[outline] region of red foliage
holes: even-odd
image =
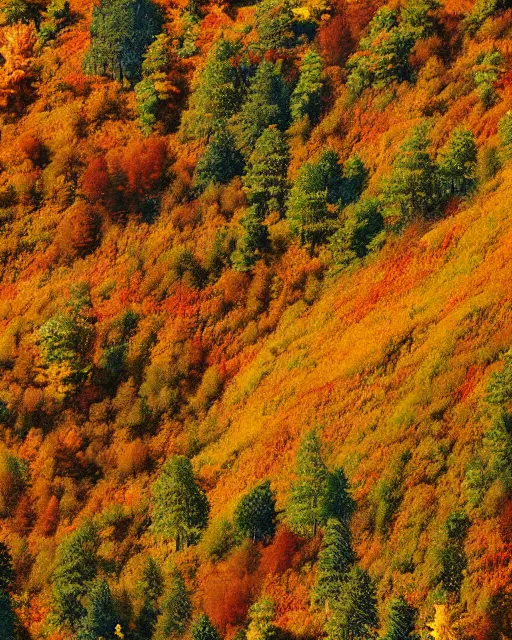
[[[343,1],[339,3],[336,14],[329,20],[321,24],[317,34],[317,39],[324,61],[327,66],[342,65],[346,60],[353,49],[354,45],[354,41],[351,34],[349,22],[347,16],[345,2]]]
[[[30,160],[34,166],[39,168],[43,166],[47,160],[47,152],[45,147],[39,138],[31,134],[27,133],[20,137],[18,142],[20,153],[21,151],[22,156]]]
[[[84,172],[82,179],[82,190],[86,198],[92,202],[105,201],[111,188],[111,182],[106,161],[103,156],[97,156],[90,160]]]
[[[122,156],[119,160],[119,168],[125,181],[124,194],[126,198],[142,198],[152,194],[160,187],[163,178],[167,157],[167,145],[165,140],[161,138],[150,138],[146,140],[131,142],[123,151]]]
[[[41,516],[38,527],[42,535],[49,537],[54,535],[59,522],[59,501],[57,497],[53,495],[50,498]]]
[[[271,544],[262,551],[260,570],[263,575],[269,575],[282,574],[292,566],[295,554],[298,552],[301,546],[301,540],[285,527],[278,530]]]

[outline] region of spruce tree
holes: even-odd
[[[365,188],[368,178],[368,171],[364,164],[357,154],[347,160],[343,166],[343,177],[341,199],[342,205],[346,206],[355,202],[359,199]]]
[[[0,542],[0,590],[7,591],[10,589],[15,577],[14,571],[12,565],[12,559],[9,551],[5,543]]]
[[[94,583],[88,591],[88,600],[87,613],[80,626],[80,628],[76,636],[76,640],[96,640],[99,638],[106,640],[114,640],[114,634],[117,620],[114,602],[107,582],[103,579]]]
[[[285,136],[275,125],[268,127],[258,139],[255,145],[254,151],[250,155],[243,181],[249,203],[258,205],[262,218],[274,211],[283,214],[288,191],[287,171],[289,162],[289,148]]]
[[[225,127],[228,119],[239,110],[240,104],[243,96],[241,76],[238,68],[233,62],[233,58],[238,51],[239,46],[221,37],[210,50],[204,67],[195,80],[189,109],[184,115],[183,122],[183,131],[186,137],[194,139],[209,138],[216,132]]]
[[[256,142],[268,126],[275,125],[282,131],[287,127],[289,118],[288,110],[289,90],[281,75],[279,66],[275,63],[263,60],[259,65],[249,87],[248,94],[239,113],[233,118],[233,125],[239,149],[247,159],[253,150]]]
[[[292,94],[290,102],[290,107],[292,119],[296,121],[308,116],[312,123],[316,122],[320,114],[321,100],[323,85],[322,75],[323,69],[322,56],[313,49],[309,49],[304,56],[300,65],[300,73],[298,82]]]
[[[239,271],[246,271],[253,267],[256,263],[270,248],[270,244],[268,228],[263,221],[263,216],[261,212],[262,207],[257,205],[252,205],[241,219],[240,224],[244,231],[237,244],[237,250],[232,254],[231,259],[234,268]]]
[[[0,542],[0,637],[3,640],[15,640],[15,634],[16,620],[11,601],[10,592],[15,576],[12,566],[12,559],[7,547],[3,542]]]
[[[294,45],[296,39],[293,10],[290,0],[263,0],[258,3],[255,15],[256,27],[258,38],[257,48],[264,52],[289,48]]]
[[[402,596],[391,601],[389,608],[387,630],[383,640],[416,640],[419,636],[415,633],[417,610],[408,603]]]
[[[319,527],[325,519],[325,499],[328,482],[328,471],[321,455],[321,446],[315,430],[307,432],[300,444],[296,459],[296,479],[292,486],[290,495],[286,510],[287,520],[292,530],[301,535],[315,536]]]
[[[450,137],[446,147],[440,155],[439,164],[439,171],[444,192],[449,195],[466,196],[476,185],[477,149],[474,135],[467,129],[460,128],[454,130]]]
[[[355,503],[350,494],[350,489],[349,484],[343,469],[340,467],[329,473],[327,477],[327,481],[325,497],[323,504],[324,513],[323,517],[326,521],[330,518],[334,518],[345,523],[349,522],[355,510]]]
[[[396,215],[401,223],[405,223],[417,216],[431,218],[439,212],[440,198],[438,186],[437,169],[428,150],[430,143],[427,124],[422,124],[416,127],[411,135],[402,146],[400,151],[393,160],[391,177],[384,190],[384,199],[389,207],[391,215]]]
[[[235,511],[235,525],[241,533],[247,536],[254,542],[267,542],[274,536],[276,525],[275,495],[270,486],[270,481],[267,480],[256,487],[241,499]]]
[[[222,129],[213,136],[204,153],[200,158],[197,164],[194,181],[197,190],[202,191],[210,184],[226,184],[234,177],[241,174],[243,170],[243,159],[240,153],[236,148],[234,138],[230,131]]]
[[[337,162],[337,155],[327,150],[317,163],[306,163],[301,167],[291,190],[288,202],[287,215],[291,230],[300,240],[301,244],[310,244],[312,251],[316,245],[323,242],[335,231],[338,214],[336,208],[330,206],[341,194],[342,184],[341,169]]]
[[[158,602],[163,593],[163,579],[162,574],[158,565],[152,557],[149,557],[146,562],[143,568],[141,580],[137,584],[137,589],[142,600],[142,605],[135,621],[135,635],[137,639],[144,640],[153,637],[159,613]]]
[[[366,571],[355,565],[350,571],[343,585],[337,601],[335,602],[332,615],[328,620],[325,627],[329,640],[353,640],[374,637],[375,628],[378,624],[376,595],[375,588],[370,577]]]
[[[355,259],[364,257],[368,252],[372,241],[384,228],[384,221],[382,213],[382,206],[379,200],[372,198],[362,200],[353,207],[346,211],[346,217],[343,224],[331,238],[330,247],[335,264],[347,264]]]
[[[356,559],[352,546],[352,538],[348,523],[331,518],[327,523],[318,560],[318,572],[314,594],[314,603],[320,606],[325,605],[328,610],[332,609],[350,569]]]
[[[157,480],[152,484],[152,529],[155,534],[166,539],[174,539],[177,551],[195,542],[201,532],[207,525],[209,513],[209,504],[205,493],[197,483],[194,476],[190,460],[183,456],[175,456],[168,460],[164,465]]]
[[[161,30],[162,20],[157,7],[149,0],[101,0],[93,9],[91,27],[91,44],[84,60],[84,68],[87,73],[107,76],[119,81],[128,80],[132,85],[140,79],[143,54],[154,38]]]
[[[171,582],[166,592],[165,596],[161,609],[161,615],[158,624],[158,628],[156,636],[159,639],[178,638],[184,635],[190,621],[192,613],[192,606],[189,594],[182,576],[176,569],[171,576]]]
[[[87,593],[91,583],[96,576],[98,563],[96,553],[99,546],[99,539],[96,526],[88,520],[84,525],[61,543],[57,550],[57,566],[52,577],[54,603],[53,607],[56,618],[59,623],[69,626],[72,630],[76,630],[79,626],[87,612],[82,603],[83,598]]]
[[[191,630],[191,634],[192,640],[221,640],[219,634],[211,622],[209,618],[206,614],[202,614],[193,624]]]

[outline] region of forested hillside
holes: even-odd
[[[243,0],[224,3],[186,0],[0,0],[0,640],[358,640],[501,640],[512,637],[512,6],[508,0]]]

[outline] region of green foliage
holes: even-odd
[[[152,484],[152,528],[154,533],[166,539],[174,539],[178,550],[196,542],[201,532],[207,525],[209,513],[209,505],[206,495],[197,483],[194,476],[190,460],[183,456],[176,456],[169,459],[164,465],[157,480]]]
[[[4,640],[15,640],[16,638],[15,632],[16,626],[16,618],[14,613],[10,596],[8,592],[4,590],[0,590],[0,637]]]
[[[321,100],[323,85],[322,75],[323,67],[322,56],[313,49],[309,49],[304,56],[300,65],[300,73],[298,82],[291,96],[290,103],[290,109],[292,118],[295,122],[307,116],[312,123],[316,122],[320,114]]]
[[[510,4],[509,0],[476,0],[472,10],[465,20],[465,27],[470,35],[474,35],[487,19],[491,17],[502,9],[510,8]]]
[[[374,630],[378,625],[375,588],[368,573],[356,565],[352,567],[342,588],[338,599],[334,605],[333,613],[326,623],[325,628],[329,640],[351,640],[374,637]]]
[[[291,230],[300,240],[301,244],[309,244],[313,248],[318,244],[323,242],[335,231],[338,215],[337,208],[330,206],[340,198],[342,187],[342,175],[337,156],[333,151],[325,151],[317,163],[306,163],[301,167],[291,190],[288,202],[287,217]]]
[[[207,138],[220,129],[224,129],[228,119],[238,111],[243,97],[242,86],[242,81],[239,70],[232,60],[239,50],[240,46],[221,37],[208,53],[205,65],[194,84],[194,89],[190,101],[190,107],[183,120],[183,131],[186,137],[194,139]]]
[[[169,38],[166,34],[160,34],[148,47],[144,54],[142,65],[142,80],[135,86],[136,108],[142,132],[146,135],[150,135],[159,120],[163,118],[162,109],[172,96],[170,85],[167,79],[171,64],[170,48],[171,44]]]
[[[289,90],[281,75],[279,64],[264,60],[258,66],[255,74],[250,84],[247,96],[240,111],[233,119],[233,128],[239,148],[247,159],[253,150],[257,140],[269,125],[276,125],[281,131],[287,127],[289,119]]]
[[[87,613],[82,603],[83,597],[88,593],[90,586],[96,575],[98,563],[96,554],[99,546],[99,539],[97,529],[92,522],[88,521],[61,543],[57,550],[56,561],[56,568],[52,576],[53,590],[53,609],[57,622],[68,626],[73,630],[77,630]]]
[[[319,526],[325,525],[330,518],[335,518],[347,521],[353,510],[353,503],[347,492],[348,486],[343,471],[339,469],[330,474],[322,458],[320,441],[315,430],[306,433],[300,444],[296,459],[296,479],[292,486],[286,510],[286,517],[291,530],[300,535],[315,536]]]
[[[512,144],[512,111],[508,111],[500,120],[499,123],[498,128],[502,146],[507,147]]]
[[[182,576],[179,571],[175,570],[172,574],[170,584],[165,594],[161,609],[161,614],[156,635],[157,639],[164,638],[178,638],[183,636],[187,628],[191,618],[192,612],[192,606],[189,594]]]
[[[39,14],[37,6],[24,0],[7,0],[1,4],[1,10],[3,21],[6,25],[12,25],[18,23],[28,24],[33,21],[38,22],[39,20]]]
[[[388,473],[376,485],[373,495],[375,505],[374,518],[374,523],[375,531],[382,536],[387,536],[393,518],[401,502],[403,494],[402,484],[405,468],[410,459],[410,453],[407,451],[399,456],[399,460],[393,465]]]
[[[439,159],[439,172],[441,185],[445,193],[449,195],[465,196],[469,194],[476,186],[477,148],[475,138],[473,133],[466,129],[458,128],[453,131],[448,142]]]
[[[196,166],[195,176],[194,180],[195,186],[198,191],[203,191],[211,184],[226,184],[233,178],[242,173],[244,165],[242,156],[235,146],[235,141],[232,133],[228,130],[222,129],[215,134],[210,141],[204,153],[200,158]]]
[[[140,79],[144,52],[161,29],[162,20],[157,7],[149,0],[102,0],[99,4],[95,4],[93,8],[91,27],[91,45],[84,59],[84,70],[88,73],[94,75],[103,75],[121,82],[126,79],[132,85]]]
[[[426,38],[430,37],[438,32],[439,26],[438,12],[441,5],[439,0],[409,0],[403,7],[401,13],[401,29],[412,32],[415,40]]]
[[[275,495],[270,486],[270,481],[267,480],[256,487],[241,499],[235,511],[235,524],[237,528],[242,534],[247,536],[254,542],[268,542],[274,536],[276,525]]]
[[[446,592],[453,594],[459,594],[462,583],[465,570],[467,566],[467,560],[464,548],[464,543],[470,524],[470,522],[466,514],[461,511],[450,514],[445,524],[445,529],[446,541],[444,545],[440,550],[438,554],[440,569],[438,579]]]
[[[135,638],[142,640],[153,637],[159,613],[158,602],[164,591],[162,574],[158,565],[152,557],[148,557],[143,568],[141,579],[137,582],[137,590],[142,600],[142,604],[135,621]]]
[[[87,613],[80,626],[80,628],[76,636],[76,640],[96,640],[99,638],[106,640],[115,640],[114,633],[117,619],[114,602],[108,584],[105,580],[99,580],[94,582],[88,590],[88,600]]]
[[[273,624],[276,616],[276,606],[274,601],[268,597],[262,597],[255,603],[251,607],[248,614],[249,624],[247,631],[247,638],[251,640],[271,640],[277,636],[277,627]]]
[[[232,254],[231,258],[234,268],[239,271],[248,271],[270,248],[270,244],[268,228],[263,222],[263,216],[261,210],[264,208],[259,205],[252,205],[247,211],[240,221],[242,227],[244,232],[237,245],[237,250]]]
[[[258,49],[264,52],[272,50],[276,50],[285,49],[291,47],[295,44],[296,37],[294,29],[294,15],[292,9],[292,3],[288,0],[261,0],[257,6],[255,16],[258,39]]]
[[[219,635],[217,631],[206,614],[203,614],[196,620],[192,626],[191,630],[191,634],[192,640],[221,640]]]
[[[362,194],[366,186],[368,178],[368,170],[358,155],[354,155],[344,162],[343,169],[343,179],[341,187],[341,202],[344,207],[357,201]]]
[[[330,611],[342,588],[344,582],[352,565],[357,560],[352,547],[352,538],[348,522],[341,521],[336,519],[328,519],[318,559],[318,572],[313,596],[315,604],[321,606],[326,605]]]
[[[495,84],[504,70],[505,61],[502,54],[498,50],[494,49],[486,53],[479,54],[475,62],[474,81],[479,96],[484,107],[489,108],[496,102],[497,96]]]
[[[408,603],[403,597],[399,597],[390,602],[386,634],[382,640],[414,640],[419,637],[415,632],[416,624],[417,610]]]
[[[347,211],[342,225],[331,238],[330,245],[334,263],[340,265],[347,264],[355,259],[364,257],[370,251],[372,241],[384,228],[384,222],[381,202],[373,197],[361,201]]]
[[[287,170],[289,162],[289,148],[284,134],[274,125],[268,127],[258,139],[254,149],[249,158],[243,182],[249,203],[257,205],[261,215],[264,216],[275,211],[283,214],[288,190]]]
[[[0,516],[8,516],[13,514],[18,504],[20,499],[30,480],[28,465],[24,460],[12,454],[7,450],[0,450],[0,469],[5,479],[0,488]]]
[[[500,478],[507,490],[512,489],[512,416],[508,413],[501,410],[493,420],[492,428],[485,434],[485,441],[486,447],[490,452],[491,471],[494,476]]]
[[[196,44],[196,40],[199,34],[201,17],[196,3],[194,0],[190,0],[181,15],[182,31],[179,40],[178,56],[185,59],[195,55],[198,51]]]
[[[439,212],[440,199],[436,166],[432,159],[428,150],[430,142],[428,131],[429,127],[428,123],[422,123],[414,129],[411,135],[402,146],[400,151],[393,160],[391,177],[385,185],[383,195],[389,215],[398,217],[399,222],[403,224],[418,216],[429,219],[433,217]]]
[[[47,8],[44,16],[39,28],[38,37],[40,41],[43,45],[54,39],[60,30],[69,24],[71,17],[71,12],[70,5],[68,0],[51,0],[51,1]]]
[[[0,542],[0,591],[9,591],[15,578],[15,574],[12,565],[12,559],[9,551],[5,543]]]
[[[403,29],[399,22],[399,12],[386,6],[378,10],[369,27],[369,34],[360,41],[359,51],[350,57],[347,63],[347,68],[349,72],[348,85],[349,89],[354,96],[360,95],[364,89],[371,87],[382,88],[387,86],[389,82],[395,80],[400,82],[409,79],[411,75],[409,57],[415,42],[415,35],[412,29]]]

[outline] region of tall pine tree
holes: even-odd
[[[170,637],[175,638],[180,638],[185,634],[191,618],[192,612],[192,606],[189,594],[182,576],[178,570],[174,570],[171,576],[170,584],[166,591],[161,610],[161,615],[159,619],[156,636],[157,640],[166,640]]]
[[[408,603],[402,596],[391,601],[389,608],[388,620],[386,633],[383,640],[416,640],[419,636],[415,633],[417,610]]]
[[[300,64],[300,73],[298,82],[292,94],[290,102],[290,108],[293,121],[299,120],[307,116],[312,123],[316,122],[320,114],[321,100],[323,85],[322,77],[323,67],[322,56],[313,49],[309,49],[305,54]]]
[[[243,534],[248,536],[253,542],[268,541],[272,538],[275,532],[276,522],[275,496],[270,486],[270,482],[268,480],[255,487],[252,491],[242,498],[235,511],[235,523],[239,531]]]

